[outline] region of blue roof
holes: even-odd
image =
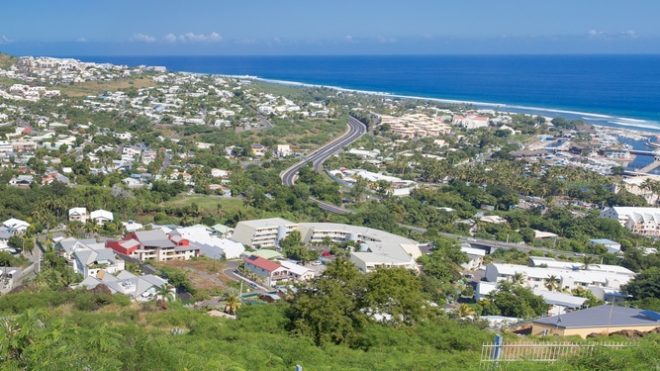
[[[534,323],[556,326],[560,328],[582,328],[620,326],[660,326],[660,313],[649,310],[640,309],[609,305],[603,305],[556,316],[542,318],[534,321]]]

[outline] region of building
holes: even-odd
[[[90,214],[90,219],[94,222],[99,225],[103,225],[108,222],[112,222],[114,219],[113,213],[105,210],[100,209],[98,210],[92,211]]]
[[[475,270],[482,266],[484,256],[486,255],[486,251],[483,249],[473,248],[468,245],[466,246],[461,246],[461,251],[468,256],[468,262],[462,264],[462,268],[465,270]]]
[[[549,305],[549,308],[547,312],[548,315],[560,314],[583,308],[587,299],[556,291],[550,291],[546,289],[536,288],[532,290],[534,294],[542,297],[545,303]],[[498,284],[493,282],[489,282],[479,281],[475,291],[475,300],[479,301],[487,298],[490,293],[493,293],[498,290]]]
[[[293,152],[291,148],[290,145],[286,144],[278,144],[276,148],[276,156],[282,158],[290,156],[294,153]]]
[[[106,248],[104,243],[92,239],[80,240],[73,238],[65,238],[58,241],[55,246],[60,255],[69,261],[74,271],[81,274],[85,277],[90,276],[96,277],[102,272],[114,274],[119,272],[125,269],[125,262],[117,256],[113,250]]]
[[[600,215],[602,217],[617,220],[620,224],[634,233],[650,237],[660,237],[660,208],[640,207],[611,207],[603,210]]]
[[[566,269],[574,271],[579,270],[584,268],[583,264],[578,262],[561,261],[552,258],[531,256],[529,259],[529,266],[534,267],[549,268]],[[627,275],[631,277],[635,277],[635,273],[629,269],[618,265],[598,264],[589,264],[589,271],[609,272],[617,274]]]
[[[233,241],[228,239],[220,238],[211,234],[211,229],[202,225],[191,226],[192,227],[177,228],[175,232],[182,237],[190,241],[190,246],[199,250],[201,255],[216,259],[237,259],[246,251],[242,243]]]
[[[289,278],[298,281],[305,281],[314,278],[315,274],[313,270],[310,269],[296,263],[287,260],[283,260],[279,262],[289,273]]]
[[[77,221],[83,223],[87,222],[89,218],[88,212],[86,208],[84,207],[78,207],[70,209],[69,209],[68,213],[69,219],[69,221]]]
[[[572,290],[578,288],[590,289],[595,288],[606,288],[618,291],[618,290],[635,276],[633,275],[611,272],[570,268],[555,268],[538,266],[530,267],[522,265],[508,264],[489,264],[486,268],[485,280],[489,282],[498,282],[504,280],[512,281],[517,275],[524,281],[523,284],[533,289],[538,288],[543,290],[548,279],[553,276],[560,280],[559,285],[561,289],[565,289]]]
[[[179,260],[188,260],[199,255],[199,249],[191,246],[188,240],[178,235],[172,233],[168,234],[159,228],[154,230],[129,232],[125,235],[123,240],[110,240],[106,242],[106,247],[113,249],[120,254],[129,256],[143,261],[148,260],[162,261]]]
[[[614,241],[607,239],[593,239],[589,241],[591,242],[590,243],[596,246],[601,246],[607,249],[607,252],[613,254],[617,254],[621,253],[621,244],[615,241]]]
[[[136,302],[147,302],[158,298],[161,287],[168,287],[168,281],[160,277],[151,274],[138,276],[126,271],[122,271],[115,275],[108,273],[101,274],[97,276],[88,276],[77,286],[89,289],[93,289],[102,284],[106,286],[113,294],[118,293],[126,295]],[[170,290],[173,299],[175,290],[173,287]]]
[[[354,241],[359,247],[350,254],[350,259],[362,272],[369,272],[378,267],[401,267],[417,270],[416,259],[421,256],[418,242],[410,239],[387,232],[371,228],[335,223],[300,223],[299,227],[303,243],[308,244],[321,243],[328,239],[337,243]]]
[[[328,240],[338,243],[353,242],[359,246],[351,255],[350,259],[361,271],[368,272],[378,267],[385,267],[398,266],[410,269],[417,269],[416,260],[421,254],[418,242],[407,238],[383,231],[371,228],[335,223],[294,223],[281,218],[264,219],[239,222],[231,238],[251,247],[271,248],[276,247],[279,241],[295,230],[299,230],[303,244],[318,244]]]
[[[264,219],[247,221],[242,221],[237,224],[233,234],[232,239],[254,248],[267,248],[276,247],[279,241],[287,236],[292,231],[297,228],[297,224],[281,218]]]
[[[630,308],[611,305],[603,305],[564,314],[535,320],[532,325],[532,335],[545,335],[578,336],[585,338],[591,334],[601,334],[606,335],[615,332],[626,330],[648,332],[657,329],[660,325],[660,313],[649,310]]]
[[[267,286],[273,286],[280,281],[285,281],[289,279],[289,271],[279,263],[252,255],[244,260],[245,269],[254,274],[263,280]]]
[[[261,157],[265,156],[266,152],[266,147],[261,144],[257,143],[251,145],[251,152],[253,156],[257,157]]]

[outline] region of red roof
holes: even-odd
[[[257,267],[269,272],[273,272],[282,266],[279,263],[272,261],[256,256],[252,255],[246,259],[246,262]]]

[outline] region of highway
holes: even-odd
[[[349,116],[348,127],[343,135],[328,143],[308,155],[300,161],[282,172],[280,176],[284,185],[289,186],[294,186],[299,171],[303,167],[310,163],[316,171],[321,171],[323,163],[330,157],[342,150],[345,146],[349,145],[357,140],[366,133],[367,129],[366,125],[358,120]],[[350,211],[331,204],[317,200],[316,201],[322,209],[332,212],[345,213]]]

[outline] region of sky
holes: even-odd
[[[0,11],[0,51],[23,55],[66,55],[83,56],[106,55],[297,55],[358,54],[660,54],[660,0],[412,0],[306,0],[186,0],[120,0],[106,1],[74,0],[22,0],[3,2]]]

